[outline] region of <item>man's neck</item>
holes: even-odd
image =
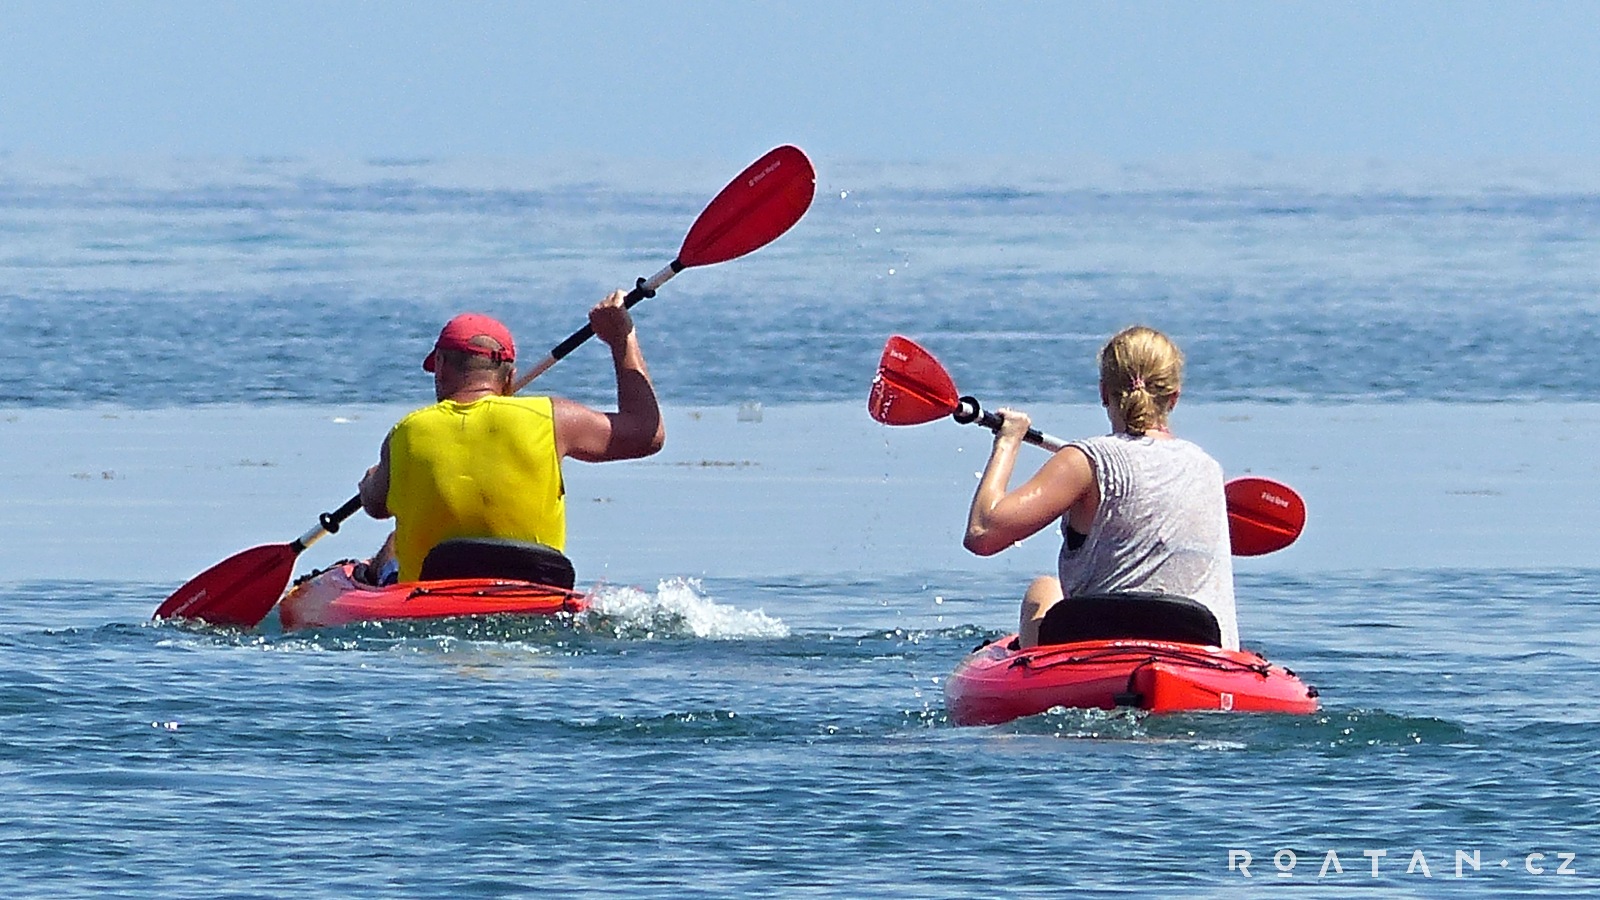
[[[442,396],[439,400],[449,400],[459,403],[470,403],[487,396],[498,396],[503,393],[501,386],[497,383],[478,381],[469,381]]]

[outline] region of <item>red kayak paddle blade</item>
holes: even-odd
[[[1296,540],[1304,528],[1306,513],[1304,501],[1294,490],[1278,482],[1258,477],[1243,477],[1227,482],[1225,492],[1233,555],[1244,556],[1262,555],[1284,548]]]
[[[292,574],[296,553],[289,544],[261,546],[244,551],[210,568],[181,587],[158,607],[153,617],[194,620],[222,627],[253,628],[265,618],[283,593]]]
[[[929,352],[906,337],[895,335],[888,339],[881,358],[877,374],[872,382],[868,403],[869,414],[877,421],[891,425],[916,425],[942,418],[956,411],[959,400],[956,388],[948,372]]]
[[[796,147],[784,145],[769,152],[742,172],[715,197],[693,224],[682,245],[676,261],[684,268],[712,264],[740,257],[764,246],[783,234],[799,220],[812,203],[815,187],[815,171],[809,159]]]

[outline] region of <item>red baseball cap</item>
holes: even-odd
[[[513,362],[515,358],[515,347],[510,331],[499,321],[487,315],[479,313],[463,313],[451,319],[442,329],[432,352],[427,355],[422,364],[424,371],[435,372],[437,354],[440,349],[459,351],[491,358],[497,362]],[[499,345],[497,349],[472,342],[478,338],[487,338]]]

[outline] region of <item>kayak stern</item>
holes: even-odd
[[[1014,648],[1014,634],[977,649],[960,663],[945,685],[946,709],[956,725],[995,725],[1058,707],[1111,709],[1132,708],[1157,713],[1210,711],[1309,714],[1318,710],[1317,692],[1289,670],[1271,663],[1257,653],[1173,642],[1128,639],[1087,641],[1019,650]]]
[[[584,611],[589,603],[585,594],[535,582],[488,578],[474,578],[394,584],[380,587],[364,583],[354,577],[355,562],[344,562],[303,579],[288,591],[278,604],[279,619],[285,631],[341,626],[358,622],[404,619],[429,619],[463,616],[502,615],[546,616]]]

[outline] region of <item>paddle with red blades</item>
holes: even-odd
[[[626,295],[623,306],[630,308],[655,294],[656,289],[683,269],[717,263],[742,256],[762,247],[789,229],[807,210],[814,196],[815,176],[811,163],[800,149],[786,145],[774,149],[745,169],[712,200],[690,229],[675,260],[649,279],[640,278],[635,288]],[[515,383],[514,391],[519,391],[594,335],[587,323],[555,347]]]
[[[963,424],[976,424],[997,432],[1002,425],[1002,416],[983,410],[975,398],[959,395],[950,373],[925,348],[898,334],[887,341],[868,399],[868,413],[877,421],[891,425],[918,425],[948,416]],[[1293,544],[1303,530],[1306,513],[1304,502],[1292,488],[1269,479],[1251,476],[1235,479],[1224,485],[1233,554],[1241,556],[1262,555]],[[1066,446],[1066,441],[1030,428],[1023,440],[1054,452]]]
[[[218,626],[253,628],[268,614],[284,591],[293,572],[294,562],[301,552],[325,535],[337,532],[342,522],[362,507],[358,494],[334,512],[320,514],[319,524],[290,543],[259,546],[239,553],[213,566],[182,586],[157,608],[152,617],[196,620]]]
[[[1232,479],[1225,486],[1232,547],[1234,555],[1249,556],[1266,554],[1287,546],[1296,540],[1304,528],[1306,513],[1304,501],[1296,492],[1281,483],[1265,478],[1251,476]]]
[[[746,169],[716,195],[693,223],[673,262],[650,279],[641,278],[623,302],[630,309],[683,269],[714,264],[744,256],[772,242],[792,227],[808,209],[815,192],[815,173],[811,163],[800,149],[786,145],[770,151]],[[324,536],[332,533],[361,506],[357,495],[333,512],[320,515],[318,525],[288,544],[263,545],[239,553],[219,563],[184,584],[157,608],[154,618],[183,618],[220,626],[253,628],[269,613],[286,588],[299,553]],[[587,324],[556,347],[513,386],[515,393],[594,335]]]

